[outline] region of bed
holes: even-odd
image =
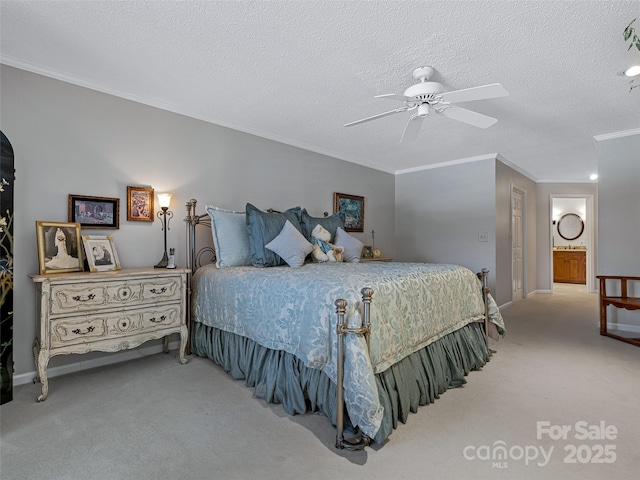
[[[406,422],[410,413],[438,398],[446,389],[464,384],[466,374],[483,366],[490,358],[486,333],[504,334],[504,322],[486,286],[486,270],[481,278],[462,266],[391,262],[359,262],[358,241],[344,234],[338,217],[315,218],[298,208],[276,213],[262,212],[249,204],[243,213],[207,206],[207,214],[195,214],[196,200],[187,203],[187,239],[192,276],[191,283],[190,344],[191,353],[212,359],[234,378],[242,380],[267,402],[281,404],[289,415],[321,411],[337,428],[336,447],[356,449],[385,441],[400,422]],[[332,237],[344,244],[347,262],[323,263],[301,262],[309,252],[302,242],[284,241],[285,249],[264,249],[256,253],[260,246],[272,245],[297,218],[296,233],[303,237],[317,221],[332,231]],[[196,247],[196,225],[208,225],[214,247],[203,250]],[[203,252],[209,252],[214,263],[200,265]],[[345,439],[344,430],[354,434],[354,440]]]

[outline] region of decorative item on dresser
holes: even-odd
[[[36,221],[36,228],[39,264],[39,274],[72,272],[83,270],[83,266],[81,248],[80,223],[75,223]]]
[[[120,270],[121,267],[112,236],[87,236],[83,235],[82,240],[88,265],[91,272],[115,270]]]
[[[165,351],[168,351],[168,334],[180,333],[179,359],[182,364],[186,363],[185,355],[188,333],[186,323],[188,286],[187,281],[189,270],[184,267],[169,270],[135,269],[91,273],[87,272],[52,275],[29,275],[37,287],[37,308],[41,335],[35,339],[33,349],[38,375],[42,388],[38,401],[44,401],[48,394],[47,366],[50,358],[57,355],[98,351],[112,352],[134,348],[149,340],[165,337]]]

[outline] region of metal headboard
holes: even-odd
[[[187,267],[191,269],[192,273],[196,271],[201,266],[206,263],[211,263],[215,261],[215,251],[213,247],[208,246],[202,247],[198,249],[196,243],[196,225],[202,225],[211,229],[211,217],[206,213],[200,215],[196,214],[196,208],[197,200],[191,199],[185,203],[186,215],[184,219],[186,226],[186,261]],[[206,257],[207,261],[203,261]]]

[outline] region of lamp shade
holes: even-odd
[[[168,193],[160,193],[156,196],[158,197],[158,202],[161,208],[168,208],[170,204],[172,195]]]

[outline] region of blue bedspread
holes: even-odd
[[[341,298],[348,300],[347,319],[351,326],[360,325],[361,289],[368,286],[374,290],[371,312],[371,353],[367,356],[364,338],[347,335],[344,388],[346,405],[352,422],[373,438],[380,425],[383,413],[379,400],[374,374],[384,371],[399,360],[444,336],[474,321],[482,320],[484,309],[480,282],[472,271],[460,266],[417,263],[367,262],[353,263],[307,264],[297,269],[286,267],[259,268],[251,267],[216,268],[214,264],[202,267],[193,275],[193,321],[246,337],[270,349],[283,350],[296,356],[308,367],[323,370],[335,383],[337,346],[335,300]],[[490,297],[490,318],[500,333],[504,334],[504,323],[495,303]]]

